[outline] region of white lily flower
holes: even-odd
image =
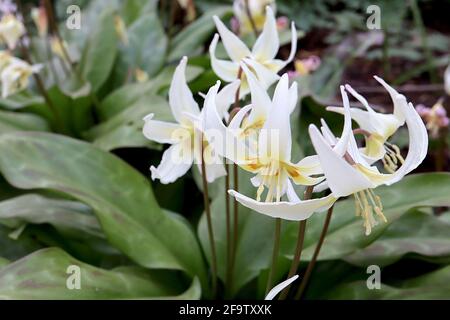
[[[251,51],[236,35],[229,30],[217,16],[213,17],[226,51],[231,61],[216,58],[216,47],[219,40],[219,34],[215,35],[209,49],[211,60],[211,64],[214,71],[220,78],[227,82],[231,82],[239,78],[241,79],[240,98],[249,93],[249,87],[246,78],[241,69],[241,62],[245,62],[254,73],[258,80],[263,86],[265,90],[279,79],[278,72],[288,64],[294,57],[296,50],[297,36],[294,23],[292,23],[292,36],[291,51],[288,59],[284,61],[275,58],[279,48],[279,40],[275,17],[271,8],[267,5],[266,10],[266,18],[263,30],[256,41]]]
[[[234,0],[233,4],[233,8],[234,14],[237,19],[239,23],[239,30],[241,34],[245,34],[249,33],[253,31],[252,21],[250,20],[249,13],[251,17],[255,26],[258,31],[262,29],[264,25],[266,17],[265,16],[265,10],[266,6],[270,6],[273,11],[276,12],[276,5],[275,0]],[[248,13],[247,10],[247,4],[248,6]]]
[[[292,141],[289,117],[298,98],[292,94],[297,91],[295,82],[289,89],[288,75],[284,74],[278,84],[272,100],[266,95],[259,91],[252,91],[252,104],[241,109],[228,127],[224,125],[214,103],[205,103],[205,120],[206,132],[215,131],[214,147],[218,154],[232,161],[245,170],[255,174],[251,183],[258,188],[256,200],[232,190],[228,192],[245,206],[265,215],[290,220],[303,220],[308,218],[315,212],[327,210],[334,202],[336,198],[329,196],[324,198],[301,201],[295,193],[292,183],[309,186],[322,182],[323,178],[312,177],[321,173],[317,157],[307,157],[296,163],[291,163],[291,153]],[[260,107],[259,103],[268,104],[263,107],[269,115],[256,135],[256,143],[248,145],[241,136],[242,131],[240,124],[246,116],[246,112],[250,111],[249,119],[253,111]],[[265,202],[260,201],[264,190],[267,189]],[[285,194],[289,201],[280,201]]]
[[[372,163],[378,160],[382,159],[385,169],[392,174],[404,160],[397,146],[389,143],[388,140],[405,122],[405,118],[400,110],[403,99],[396,99],[400,94],[382,79],[375,76],[375,79],[384,86],[389,93],[393,102],[393,114],[386,114],[378,113],[372,109],[366,99],[355,91],[349,84],[345,86],[348,92],[354,96],[366,109],[366,111],[358,108],[351,108],[350,111],[351,116],[358,124],[360,128],[355,131],[361,133],[365,136],[365,146],[362,150],[363,155],[368,162]],[[327,110],[337,112],[343,114],[343,108],[339,107],[328,107]]]
[[[174,74],[169,91],[169,103],[173,115],[177,123],[173,123],[155,120],[153,120],[153,114],[150,114],[144,118],[145,124],[143,130],[143,134],[147,139],[161,143],[172,144],[163,154],[161,164],[156,168],[151,166],[152,179],[158,179],[164,184],[172,183],[187,172],[195,161],[200,169],[202,151],[212,148],[204,138],[199,125],[202,116],[198,105],[194,99],[192,93],[187,85],[185,75],[185,71],[187,63],[187,58],[183,57]],[[225,175],[226,173],[222,162],[215,158],[209,158],[207,153],[205,161],[206,173],[208,182],[212,182],[217,178]],[[229,84],[237,90],[238,85],[234,84]],[[229,92],[230,88],[223,88]],[[207,94],[207,101],[211,95]]]
[[[270,290],[268,294],[266,295],[265,300],[273,300],[276,296],[277,295],[292,283],[297,280],[299,276],[297,275],[295,275],[290,278],[280,283]]]
[[[17,43],[21,37],[25,34],[25,28],[22,22],[17,19],[14,14],[5,14],[0,21],[0,41],[6,44],[10,50],[16,47]]]
[[[419,166],[426,156],[428,145],[428,138],[426,129],[420,117],[412,104],[408,102],[402,94],[392,95],[398,116],[405,119],[409,134],[409,151],[404,163],[393,173],[385,174],[378,171],[377,167],[371,165],[365,160],[357,146],[351,125],[351,112],[348,97],[343,86],[341,88],[344,107],[344,127],[342,135],[339,139],[335,138],[324,122],[321,134],[315,125],[310,125],[309,132],[314,147],[320,160],[321,167],[326,178],[327,184],[331,191],[333,196],[337,198],[354,195],[356,206],[356,214],[363,216],[366,235],[370,234],[371,230],[377,223],[373,215],[374,210],[381,220],[386,221],[382,211],[382,206],[380,198],[374,194],[373,189],[382,184],[389,185],[399,181],[407,174]]]
[[[29,82],[29,78],[33,73],[37,73],[42,69],[42,65],[31,65],[24,61],[20,59],[13,57],[9,57],[5,56],[0,58],[0,70],[1,74],[0,77],[2,89],[2,97],[5,98],[22,90],[28,86]],[[6,65],[4,59],[7,59]]]

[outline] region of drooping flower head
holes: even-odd
[[[372,229],[377,223],[374,217],[374,212],[382,221],[386,221],[380,198],[374,194],[373,189],[380,185],[390,185],[399,181],[407,174],[419,166],[426,156],[428,145],[428,138],[425,126],[412,104],[407,102],[405,96],[399,94],[390,86],[388,90],[394,102],[396,117],[404,120],[408,128],[409,140],[409,148],[407,156],[400,167],[394,172],[385,174],[379,171],[377,167],[371,164],[364,155],[364,150],[358,148],[352,129],[352,116],[359,118],[359,114],[350,109],[348,97],[344,87],[342,85],[341,92],[343,98],[344,128],[340,138],[336,138],[326,124],[322,122],[321,132],[315,125],[310,125],[309,131],[312,142],[320,161],[320,165],[326,178],[326,184],[336,198],[352,195],[355,197],[356,214],[364,219],[364,224],[366,235],[370,234]],[[379,128],[377,122],[370,122],[373,132],[384,132],[387,124],[381,123]]]
[[[201,166],[201,156],[204,150],[210,147],[201,130],[202,116],[200,109],[191,92],[186,82],[185,73],[188,58],[184,57],[176,69],[169,90],[169,103],[172,114],[176,122],[166,122],[153,119],[154,115],[150,114],[144,118],[145,124],[143,129],[143,133],[147,139],[157,142],[171,145],[164,153],[161,162],[158,167],[151,166],[152,180],[158,179],[165,184],[172,183],[187,172],[191,167],[193,163]],[[222,162],[215,158],[213,159],[205,159],[207,178],[208,182],[212,182],[217,178],[226,174]],[[223,104],[231,104],[233,95],[226,94],[218,97]],[[233,83],[222,90],[226,92],[232,88],[236,91],[239,83]],[[206,102],[211,98],[211,94],[206,96]]]
[[[33,73],[37,73],[42,69],[42,65],[31,65],[24,61],[20,59],[3,54],[5,53],[0,53],[0,68],[1,72],[0,76],[2,92],[2,97],[5,98],[18,92],[24,89],[28,86],[29,82],[29,78]]]
[[[0,21],[0,42],[6,44],[9,49],[14,49],[20,39],[25,33],[25,28],[22,22],[18,20],[16,16],[12,14],[4,14]]]
[[[217,76],[227,82],[231,82],[239,78],[241,80],[240,97],[244,97],[250,91],[247,80],[241,69],[241,63],[244,62],[253,73],[265,90],[279,79],[278,72],[293,60],[296,50],[297,33],[293,22],[292,27],[291,51],[287,60],[275,59],[279,49],[279,38],[275,18],[272,9],[268,6],[266,9],[266,18],[262,33],[260,34],[251,50],[233,33],[229,30],[217,16],[213,16],[218,32],[214,37],[209,49],[212,67]],[[216,57],[216,48],[219,40],[219,33],[226,51],[231,60],[223,60]]]

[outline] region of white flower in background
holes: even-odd
[[[36,27],[38,31],[39,37],[43,37],[47,36],[48,32],[48,20],[46,12],[45,7],[41,6],[40,7],[34,8],[31,11],[31,16]]]
[[[276,296],[277,295],[286,288],[292,283],[297,280],[299,276],[297,275],[295,275],[290,278],[280,283],[270,290],[268,294],[266,295],[265,300],[273,300]]]
[[[176,123],[153,120],[153,113],[144,118],[145,124],[143,129],[143,133],[147,139],[160,143],[165,143],[173,145],[164,152],[161,162],[157,168],[151,166],[152,179],[158,179],[165,184],[173,182],[186,173],[195,161],[200,167],[202,150],[211,150],[207,140],[203,138],[203,134],[200,130],[202,115],[198,105],[194,99],[192,93],[187,85],[185,75],[185,71],[188,59],[184,57],[176,68],[169,91],[169,104]],[[205,163],[207,178],[208,182],[212,182],[217,178],[226,174],[225,170],[221,161],[205,151]],[[224,101],[228,101],[230,105],[234,95],[228,95],[217,97]],[[238,83],[233,83],[228,86],[233,86],[237,91]],[[206,96],[207,101],[211,95]]]
[[[0,42],[1,42],[7,45],[9,49],[13,49],[16,47],[17,43],[21,37],[25,34],[25,28],[22,22],[17,19],[15,15],[11,14],[6,14],[1,18],[0,23]]]
[[[405,119],[409,135],[409,148],[407,156],[402,165],[393,173],[386,174],[379,172],[376,166],[372,166],[362,155],[358,147],[352,130],[351,113],[348,97],[343,86],[341,89],[344,107],[344,128],[341,137],[337,139],[323,121],[320,133],[315,125],[310,125],[309,132],[313,145],[320,160],[320,164],[326,178],[326,183],[330,189],[333,196],[337,198],[351,195],[355,197],[356,214],[364,219],[365,235],[370,234],[372,229],[377,223],[374,217],[374,211],[381,220],[386,221],[380,198],[374,194],[373,189],[380,185],[390,185],[400,180],[407,174],[419,166],[426,156],[428,145],[428,138],[426,129],[423,122],[411,103],[408,103],[405,97],[399,94],[393,96],[394,103],[398,117]]]
[[[270,6],[273,12],[276,13],[276,5],[275,0],[235,0],[233,3],[233,7],[234,15],[238,21],[239,25],[239,30],[241,34],[245,34],[253,32],[253,27],[249,15],[250,14],[252,19],[255,26],[258,31],[262,29],[266,20],[265,11],[266,6]],[[248,13],[247,10],[247,3],[248,5]]]
[[[14,57],[10,57],[7,65],[2,68],[0,77],[2,90],[2,97],[5,98],[11,95],[24,89],[28,86],[29,82],[29,78],[33,73],[37,73],[42,69],[42,65],[31,65],[24,61]],[[0,62],[2,59],[0,57]]]
[[[384,114],[374,111],[369,105],[366,99],[355,91],[351,86],[347,85],[345,87],[349,93],[353,95],[365,108],[366,110],[351,107],[350,112],[352,119],[356,121],[359,127],[354,133],[362,133],[365,137],[365,146],[362,150],[363,155],[370,164],[378,160],[382,159],[385,169],[389,172],[393,173],[404,160],[397,146],[389,143],[388,140],[405,122],[405,117],[402,111],[403,99],[398,99],[399,93],[389,85],[382,79],[375,76],[374,78],[387,90],[390,95],[393,102],[393,114]],[[344,109],[340,107],[328,107],[327,110],[337,112],[343,114]]]
[[[450,96],[450,64],[446,69],[444,73],[444,87],[446,94]]]
[[[9,65],[13,57],[12,56],[8,51],[0,50],[0,73]]]
[[[311,186],[321,182],[323,178],[311,177],[321,173],[317,157],[307,157],[297,163],[291,163],[291,153],[292,141],[290,123],[290,114],[297,101],[297,84],[295,83],[289,89],[288,77],[285,73],[276,87],[272,101],[260,86],[252,86],[252,104],[241,109],[233,119],[228,127],[224,125],[214,103],[205,104],[206,112],[205,119],[206,133],[212,131],[216,133],[213,146],[217,153],[237,164],[245,170],[255,174],[251,180],[253,185],[258,188],[255,200],[233,190],[228,192],[245,206],[257,212],[273,217],[291,220],[303,220],[311,216],[314,212],[327,210],[334,202],[334,197],[330,196],[319,199],[300,201],[295,192],[291,182],[300,185]],[[242,129],[242,125],[247,119],[265,117],[264,112],[268,115],[256,136],[251,138],[250,142],[241,135],[247,129]],[[264,202],[260,201],[262,195],[267,190]],[[285,194],[289,201],[280,201]],[[247,111],[251,114],[246,118]]]
[[[250,68],[264,88],[265,90],[279,79],[278,72],[293,60],[296,50],[297,36],[294,23],[292,23],[292,36],[291,51],[288,59],[284,61],[276,58],[279,48],[279,38],[275,18],[272,9],[268,6],[266,9],[266,19],[263,30],[256,41],[251,51],[236,35],[229,30],[217,16],[213,17],[227,53],[231,60],[224,60],[216,58],[216,49],[219,39],[219,34],[215,35],[209,49],[212,67],[217,76],[227,82],[231,82],[239,78],[241,79],[240,97],[244,97],[249,91],[249,87],[245,75],[242,74],[241,65],[242,61]]]

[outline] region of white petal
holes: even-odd
[[[350,195],[354,193],[374,186],[367,178],[360,173],[351,165],[344,160],[341,155],[336,153],[325,140],[318,130],[314,125],[310,125],[309,130],[310,137],[316,152],[320,160],[322,168],[330,189],[336,197],[341,197]]]
[[[321,119],[321,129],[320,127],[321,132],[328,144],[333,145],[335,145],[336,144],[338,140],[333,133],[327,124],[324,119]],[[342,109],[343,111],[343,108],[339,108]]]
[[[271,61],[270,62],[271,68],[273,68],[273,70],[277,72],[281,70],[282,69],[294,59],[297,49],[297,34],[294,22],[292,22],[291,27],[291,49],[289,57],[285,60],[275,59]]]
[[[230,195],[236,198],[237,201],[243,205],[257,212],[271,217],[294,221],[299,221],[307,219],[315,212],[323,212],[331,207],[337,199],[331,194],[325,197],[292,203],[293,202],[260,202],[241,194],[233,190],[229,190]]]
[[[288,180],[286,194],[288,198],[288,201],[294,203],[299,202],[301,201],[297,194],[296,193],[290,180]]]
[[[346,92],[343,86],[340,86],[341,93],[343,101],[344,109],[344,126],[342,134],[340,138],[336,144],[333,148],[334,152],[336,152],[339,156],[343,156],[347,150],[348,145],[350,137],[353,133],[352,132],[352,121],[350,113],[350,109],[349,100]]]
[[[320,161],[318,156],[316,155],[312,155],[314,156],[308,156],[299,161],[295,166],[303,168],[302,169],[302,173],[309,176],[312,175],[316,175],[324,173],[320,165]]]
[[[218,59],[215,54],[217,44],[220,36],[216,33],[210,46],[209,51],[211,59],[211,65],[216,75],[226,82],[232,82],[238,78],[239,66],[238,62],[229,61]]]
[[[298,99],[298,83],[295,81],[294,81],[289,90],[289,105],[288,109],[290,113],[292,113],[297,105]]]
[[[284,281],[277,285],[272,289],[269,292],[265,298],[265,300],[273,300],[274,297],[275,299],[275,296],[287,287],[292,283],[299,277],[298,275],[294,275],[294,276]]]
[[[252,53],[257,60],[261,61],[272,60],[276,55],[279,49],[279,40],[276,21],[272,10],[269,5],[266,8],[266,17],[264,27],[262,32],[257,39],[253,48]]]
[[[249,117],[250,124],[259,120],[265,120],[268,112],[272,104],[271,100],[267,93],[266,89],[255,77],[255,76],[248,68],[243,62],[241,66],[244,73],[247,79],[248,84],[250,89],[252,104],[253,108]]]
[[[450,97],[450,65],[448,65],[444,73],[444,88],[448,96],[449,95]]]
[[[265,66],[255,60],[251,59],[244,59],[244,62],[248,65],[253,69],[256,76],[256,77],[261,84],[261,86],[265,89],[269,88],[270,86],[280,79],[280,78],[277,73],[272,70],[269,69]]]
[[[150,168],[153,180],[158,179],[164,184],[172,183],[185,174],[189,170],[192,165],[193,159],[193,152],[183,143],[179,143],[174,145],[173,145],[164,152],[161,162],[157,168],[153,167]]]
[[[183,57],[180,62],[175,71],[173,77],[170,87],[169,92],[169,103],[174,117],[180,124],[183,120],[183,113],[188,112],[194,114],[199,114],[200,112],[198,106],[193,97],[192,93],[187,85],[185,75],[185,71],[187,63],[187,58]]]
[[[229,30],[217,16],[213,16],[213,18],[224,45],[225,49],[232,61],[236,62],[240,62],[243,58],[251,55],[250,51],[244,43],[233,33]]]
[[[428,147],[428,137],[426,128],[422,120],[411,103],[408,104],[404,96],[399,95],[397,98],[398,100],[399,112],[402,112],[408,126],[409,140],[409,147],[407,156],[401,167],[393,174],[382,174],[375,172],[368,172],[368,177],[376,181],[380,184],[383,183],[387,185],[390,185],[399,181],[407,174],[418,167],[422,162],[426,156]]]
[[[237,130],[239,129],[241,125],[243,120],[248,113],[253,107],[252,105],[247,105],[240,109],[235,115],[231,121],[228,127],[229,129],[233,130]]]
[[[377,76],[373,76],[389,93],[393,102],[393,113],[401,125],[405,122],[405,120],[404,116],[399,108],[401,109],[396,98],[399,95],[404,96],[400,94],[392,87],[384,81],[384,80]]]
[[[216,101],[217,90],[221,83],[219,83],[212,87],[211,87],[205,99],[204,108],[204,122],[205,134],[207,138],[212,144],[215,150],[219,155],[228,159],[236,163],[245,155],[246,149],[242,141],[235,136],[232,131],[227,128],[223,123],[221,117],[217,112]]]
[[[231,104],[234,103],[236,93],[240,85],[240,80],[236,80],[227,85],[217,94],[216,101],[217,109],[220,116],[221,114],[224,118],[228,115],[228,111],[229,109]],[[227,120],[229,119],[224,119]]]
[[[267,119],[260,133],[258,140],[259,151],[260,157],[268,157],[285,161],[290,161],[292,144],[291,129],[290,125],[289,98],[288,88],[289,82],[287,74],[284,74],[277,86],[275,90],[272,107],[269,111],[270,115]]]
[[[189,135],[189,132],[187,130],[183,134],[183,129],[180,125],[173,123],[166,122],[162,121],[152,120],[154,114],[150,114],[144,118],[145,123],[143,129],[143,133],[146,138],[153,141],[160,143],[164,143],[173,144],[180,141],[180,137],[184,136],[185,134]]]

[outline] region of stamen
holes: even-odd
[[[366,190],[360,191],[354,194],[355,202],[355,212],[357,216],[361,216],[364,220],[363,225],[365,228],[365,234],[368,235],[371,233],[372,228],[378,224],[378,223],[374,216],[374,211],[379,218],[379,219],[386,223],[388,221],[382,212],[383,208],[380,197],[375,194],[371,188]]]

